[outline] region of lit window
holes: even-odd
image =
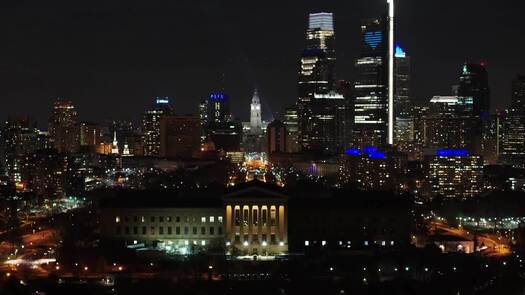
[[[304,245],[306,246],[309,246],[309,241],[305,240],[307,241],[304,241]]]
[[[214,223],[215,219],[214,216],[210,216],[209,219],[209,221],[210,223]]]
[[[201,217],[201,222],[204,223],[206,222],[206,217]]]
[[[322,246],[324,246],[328,243],[324,240],[321,242]]]
[[[201,243],[202,246],[205,246],[206,245],[206,241],[204,240],[202,240]]]
[[[115,217],[115,222],[118,223],[120,222],[120,217],[118,216]]]
[[[369,242],[368,241],[364,241],[364,245],[367,246],[369,245]]]
[[[223,222],[223,217],[221,216],[218,217],[218,222],[221,223]]]

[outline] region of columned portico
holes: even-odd
[[[235,255],[256,255],[271,256],[285,254],[288,252],[287,220],[287,197],[283,194],[274,190],[272,186],[255,181],[247,184],[235,191],[235,189],[224,197],[225,211],[225,223],[226,234],[225,239],[227,248]]]

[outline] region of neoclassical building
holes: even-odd
[[[223,196],[223,200],[225,208],[225,242],[227,251],[234,255],[243,256],[257,255],[268,256],[282,255],[288,253],[288,217],[287,208],[288,196],[282,192],[278,190],[278,187],[257,181],[242,184],[235,187]]]
[[[166,251],[171,254],[188,255],[200,252],[228,255],[232,258],[247,259],[269,259],[285,257],[288,253],[307,254],[322,251],[391,251],[408,246],[411,219],[409,198],[388,193],[336,190],[295,188],[293,191],[255,180],[233,186],[227,190],[179,193],[143,191],[122,191],[100,203],[99,223],[101,235],[106,238],[121,241],[131,247],[141,247]]]

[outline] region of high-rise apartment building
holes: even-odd
[[[500,138],[499,151],[501,161],[519,167],[525,167],[525,76],[517,75],[512,82],[512,99],[510,107],[502,113],[500,126],[501,128],[499,134],[501,134]]]
[[[173,108],[168,97],[157,97],[155,100],[154,105],[152,109],[147,111],[143,114],[142,123],[143,140],[144,156],[160,156],[160,148],[161,144],[160,139],[160,124],[161,120],[164,116],[173,115]]]
[[[469,155],[467,150],[463,149],[437,149],[435,155],[427,156],[426,160],[426,164],[428,168],[428,175],[427,175],[431,193],[433,196],[440,195],[447,198],[464,198],[477,196],[482,192],[483,184],[483,160],[481,156],[473,155]]]
[[[59,98],[54,103],[52,115],[49,124],[49,133],[55,149],[60,153],[73,153],[77,151],[79,146],[78,131],[77,125],[78,119],[78,114],[71,100],[64,100]]]

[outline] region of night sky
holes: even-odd
[[[137,121],[155,96],[170,96],[178,113],[196,112],[198,102],[209,92],[222,89],[231,96],[233,114],[244,119],[248,118],[251,95],[254,87],[259,87],[266,119],[296,101],[296,86],[299,57],[304,44],[308,12],[327,11],[335,14],[338,79],[352,79],[353,62],[358,53],[360,18],[379,16],[387,10],[383,0],[253,1],[201,0],[141,1],[63,1],[2,1],[0,5],[0,119],[10,115],[29,115],[38,121],[40,127],[46,127],[53,99],[58,96],[74,100],[82,120],[127,119]],[[525,40],[524,1],[508,0],[446,0],[438,1],[416,0],[398,0],[396,39],[412,58],[412,81],[413,97],[422,100],[438,94],[449,94],[464,61],[486,61],[492,90],[492,107],[504,107],[510,100],[510,85],[512,77],[519,72],[525,74]]]

